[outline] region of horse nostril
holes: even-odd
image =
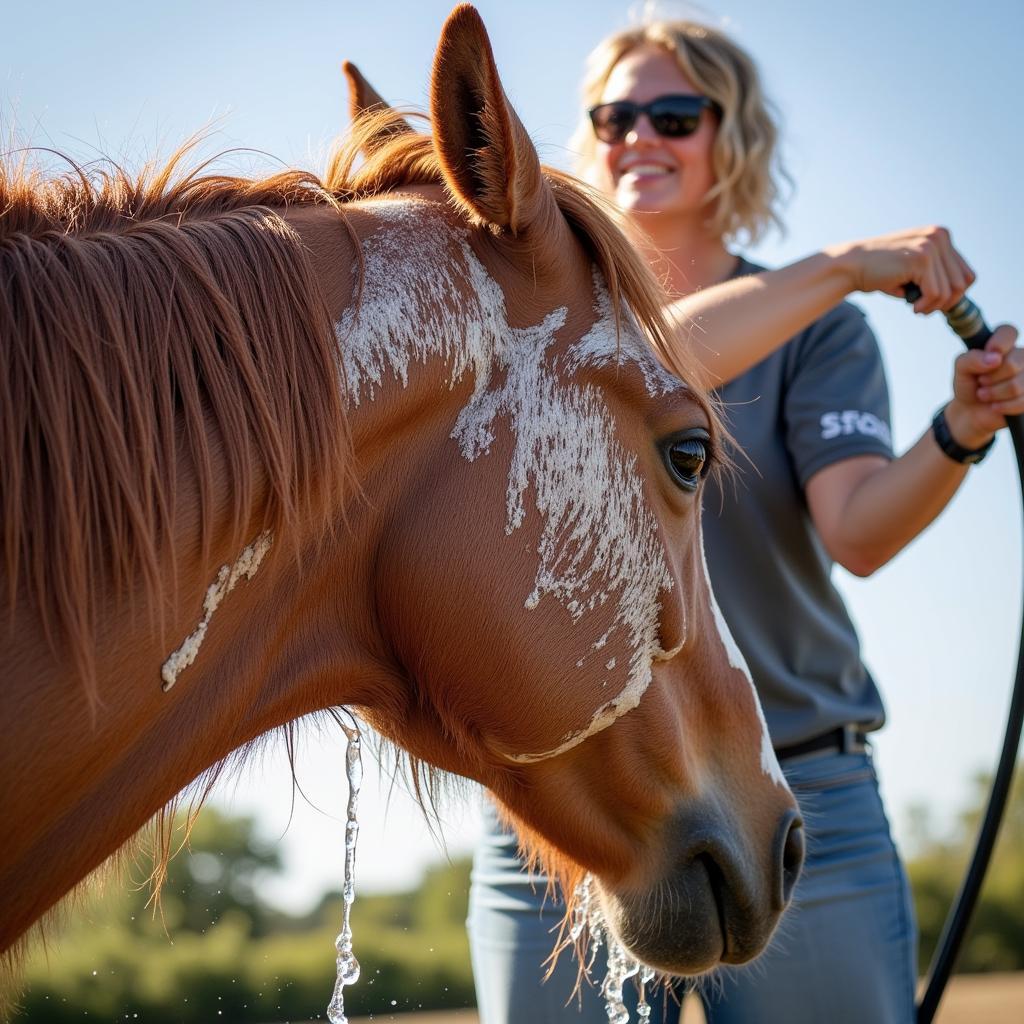
[[[788,904],[803,864],[805,849],[804,831],[801,820],[794,815],[783,825],[784,833],[781,861],[781,908]]]
[[[725,903],[726,893],[729,887],[721,867],[710,852],[699,853],[694,862],[700,862],[706,871],[710,890],[717,914],[722,943],[722,957],[727,956],[729,948],[729,934],[727,928],[727,924]]]

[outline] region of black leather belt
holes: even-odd
[[[780,762],[798,757],[818,753],[864,753],[867,749],[868,739],[866,734],[855,725],[846,725],[795,744],[775,748],[776,757]]]

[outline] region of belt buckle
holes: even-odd
[[[840,754],[864,753],[867,749],[867,744],[865,736],[855,724],[845,724],[839,728],[839,739],[838,748]]]

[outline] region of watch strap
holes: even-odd
[[[995,441],[995,435],[991,440],[981,447],[976,449],[968,449],[956,442],[952,435],[945,417],[945,406],[937,411],[932,422],[932,430],[936,443],[946,456],[957,463],[970,465],[980,463],[988,453]]]

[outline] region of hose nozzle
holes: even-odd
[[[980,310],[974,302],[964,295],[954,306],[943,312],[950,327],[964,342],[968,349],[983,349],[993,332],[986,323]],[[921,297],[921,290],[914,282],[904,285],[904,295],[907,302],[912,304]]]

